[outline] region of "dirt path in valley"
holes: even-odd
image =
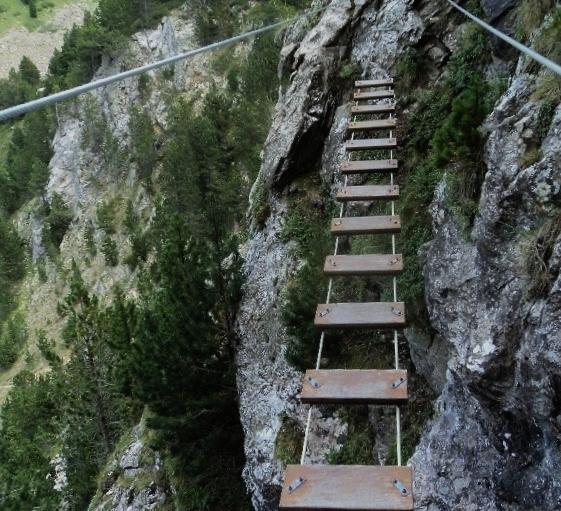
[[[17,68],[23,56],[29,57],[39,69],[42,75],[46,73],[48,65],[54,50],[62,46],[64,33],[74,25],[82,22],[84,13],[88,10],[94,10],[96,1],[86,0],[66,5],[55,10],[50,18],[41,29],[31,32],[24,28],[14,28],[0,35],[0,74],[0,79],[8,76],[10,69]]]

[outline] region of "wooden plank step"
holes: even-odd
[[[355,115],[362,114],[370,114],[389,113],[394,112],[396,107],[395,103],[384,103],[386,104],[368,105],[356,105],[351,107],[351,113]]]
[[[337,370],[307,370],[304,377],[300,399],[302,403],[311,404],[337,404],[344,405],[351,404],[396,405],[408,400],[407,375],[407,370]]]
[[[346,161],[342,163],[341,170],[343,174],[358,174],[382,171],[392,171],[398,169],[398,161],[394,159],[392,160],[366,160]]]
[[[347,127],[348,131],[374,130],[379,129],[396,129],[396,118],[392,119],[382,119],[376,120],[362,121],[350,122]]]
[[[375,275],[395,275],[403,272],[403,258],[401,254],[371,254],[369,255],[346,255],[328,256],[325,261],[324,268],[324,273],[330,276],[352,276]]]
[[[355,81],[355,87],[358,88],[378,87],[383,86],[391,86],[395,83],[393,78],[389,78],[387,79],[364,80]]]
[[[331,230],[332,235],[347,235],[370,234],[397,233],[401,231],[401,223],[399,215],[393,216],[380,216],[358,217],[350,217],[332,219]]]
[[[364,139],[350,140],[346,142],[345,149],[349,151],[369,150],[382,149],[397,148],[397,140],[394,138],[375,138],[373,139]]]
[[[317,306],[314,324],[317,328],[324,329],[351,328],[396,328],[405,326],[405,315],[404,304],[400,302],[371,302],[369,303],[344,303],[320,304]]]
[[[393,200],[399,198],[399,186],[395,185],[366,185],[364,186],[348,186],[338,191],[336,195],[336,199],[343,202],[346,201],[363,201],[386,200]]]
[[[280,500],[279,509],[283,510],[314,511],[412,511],[414,507],[412,492],[412,467],[343,465],[288,465],[284,475],[284,482]]]
[[[355,92],[353,98],[358,101],[361,100],[368,100],[388,98],[392,98],[396,95],[393,90],[373,90],[375,91],[359,92]]]

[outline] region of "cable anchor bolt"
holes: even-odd
[[[311,377],[309,377],[308,376],[307,381],[310,385],[316,389],[320,388],[321,386],[321,385],[318,381]]]
[[[396,389],[404,383],[406,382],[406,378],[400,377],[402,378],[400,378],[396,380],[392,383],[392,388]]]
[[[298,477],[298,478],[291,482],[289,486],[288,487],[288,493],[291,494],[299,488],[305,481],[306,480],[302,477]]]
[[[403,497],[409,496],[409,492],[408,490],[401,481],[395,479],[393,483],[395,488],[399,491],[400,495],[405,496]]]

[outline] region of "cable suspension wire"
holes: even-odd
[[[207,52],[243,41],[292,23],[300,19],[316,14],[325,10],[328,6],[308,10],[300,15],[239,35],[202,47],[178,54],[159,61],[126,71],[60,92],[5,109],[0,111],[0,121],[4,121],[53,104],[76,97],[87,92],[106,86],[112,83],[142,74],[177,62]]]
[[[524,45],[511,37],[496,29],[490,25],[460,6],[454,0],[447,0],[447,2],[463,14],[476,23],[494,35],[498,37],[512,46],[532,59],[536,61],[561,77],[561,64],[556,63]]]
[[[401,423],[400,408],[398,404],[395,408],[396,420],[396,442],[397,466],[402,466],[401,430]],[[397,329],[394,329],[393,341],[394,347],[394,359],[395,369],[399,371],[399,354],[398,333]],[[397,277],[393,276],[392,282],[393,286],[393,300],[395,304],[397,301]],[[396,238],[395,234],[392,234],[392,255],[396,256]],[[391,215],[395,217],[395,201],[391,200]],[[390,181],[392,188],[394,185],[394,174],[392,170],[390,177]],[[393,138],[393,130],[390,130],[389,139]],[[393,160],[393,150],[390,150],[390,159]],[[392,118],[391,112],[389,115],[390,119]]]

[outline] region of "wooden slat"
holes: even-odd
[[[380,86],[390,86],[394,84],[393,78],[389,78],[387,79],[365,80],[361,80],[355,81],[355,87],[358,88],[379,87]]]
[[[403,272],[403,259],[401,254],[371,254],[369,255],[346,255],[328,256],[325,261],[324,268],[324,273],[330,276],[349,276],[372,275],[395,275]]]
[[[375,138],[373,139],[364,139],[350,140],[346,142],[345,149],[349,151],[369,150],[382,149],[397,148],[397,140],[394,138]]]
[[[368,100],[388,98],[393,98],[395,94],[393,90],[373,90],[375,91],[359,92],[354,93],[354,99],[358,101],[359,100]]]
[[[346,128],[350,131],[372,130],[383,129],[396,129],[396,119],[380,119],[378,120],[360,121],[350,122]]]
[[[392,171],[398,169],[398,161],[394,159],[392,160],[374,160],[346,161],[342,163],[341,170],[343,174],[358,174],[385,171]]]
[[[387,405],[400,404],[408,399],[407,370],[347,370],[337,369],[335,370],[307,370],[304,377],[300,399],[303,403],[312,404],[338,404],[342,405],[355,404]]]
[[[369,234],[396,233],[400,232],[401,228],[400,216],[381,216],[359,217],[346,217],[332,220],[331,231],[332,235],[346,235]]]
[[[382,103],[384,104],[370,105],[356,105],[351,107],[351,113],[355,115],[362,114],[370,114],[389,113],[394,112],[396,107],[395,103]]]
[[[386,200],[393,200],[399,198],[399,186],[395,185],[367,185],[363,186],[348,186],[342,189],[337,192],[336,199],[340,201],[363,201]]]
[[[405,326],[405,317],[404,304],[400,302],[372,302],[368,303],[348,303],[318,304],[314,321],[315,326],[322,329],[347,328],[395,328]]]
[[[412,471],[411,467],[342,465],[287,465],[279,507],[281,510],[318,511],[412,511],[414,507],[412,492]],[[400,481],[408,491],[404,496],[395,485],[395,481]],[[300,478],[304,481],[290,493],[289,486]]]

